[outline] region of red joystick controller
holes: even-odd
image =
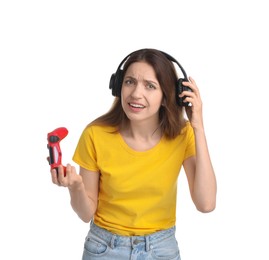
[[[49,150],[49,157],[48,159],[51,169],[56,169],[58,175],[58,166],[62,165],[62,154],[60,146],[60,141],[66,137],[68,133],[68,130],[64,127],[60,127],[49,133],[48,133],[47,137],[47,141],[48,141],[47,147]],[[66,168],[64,165],[64,177],[66,174]]]

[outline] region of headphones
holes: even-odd
[[[170,55],[162,51],[158,51],[160,52],[170,61],[176,63],[180,69],[184,77],[178,79],[175,86],[176,96],[176,103],[180,106],[189,106],[189,102],[183,102],[186,96],[182,97],[178,96],[184,91],[193,91],[188,87],[183,85],[182,83],[184,82],[188,82],[187,74],[186,73],[184,69],[177,60]],[[122,66],[129,57],[134,53],[143,50],[148,50],[146,49],[140,49],[142,50],[135,51],[126,56],[121,62],[118,67],[115,73],[112,74],[110,80],[109,87],[112,91],[112,95],[116,97],[120,97],[121,95],[121,90],[124,74],[123,76],[123,71],[121,68]]]

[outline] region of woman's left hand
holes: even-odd
[[[184,91],[178,96],[181,97],[187,96],[186,97],[183,102],[188,102],[192,105],[190,106],[185,107],[188,118],[193,128],[195,129],[203,127],[202,107],[202,101],[200,95],[199,90],[193,78],[189,77],[189,81],[188,81],[181,83],[185,86],[189,87],[192,91]]]

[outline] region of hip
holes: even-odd
[[[156,232],[155,233],[143,236],[124,236],[112,233],[98,226],[92,222],[87,236],[85,240],[82,260],[96,260],[100,259],[105,260],[116,260],[141,259],[150,260],[180,260],[180,254],[177,239],[176,241],[175,232],[176,228],[174,227]]]

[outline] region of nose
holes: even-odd
[[[142,84],[137,84],[132,90],[131,95],[133,98],[138,99],[142,97],[143,95],[143,88]]]

